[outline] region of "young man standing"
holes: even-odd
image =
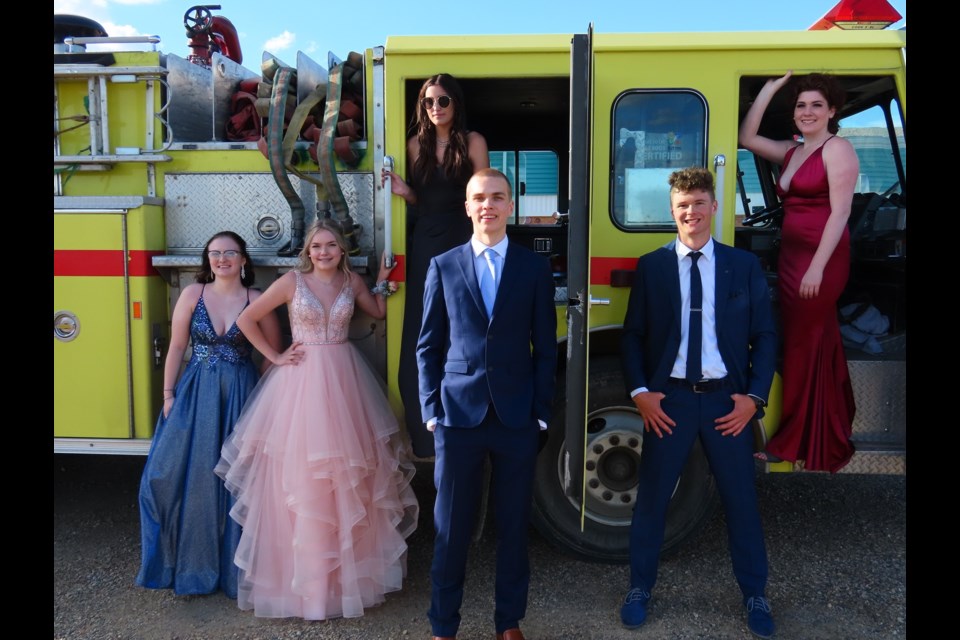
[[[494,619],[497,640],[524,640],[518,624],[525,614],[530,573],[527,550],[527,533],[540,429],[546,429],[551,410],[556,368],[556,315],[553,280],[548,260],[507,240],[506,228],[514,208],[508,179],[499,171],[483,168],[468,181],[466,210],[473,226],[472,240],[431,260],[425,284],[423,321],[417,349],[422,417],[435,439],[436,534],[431,573],[432,591],[429,615],[434,639],[454,639],[459,627],[467,554],[482,490],[484,460],[489,456],[492,464],[492,500],[497,528],[497,557]]]
[[[702,442],[724,506],[734,573],[741,589],[749,630],[759,638],[771,638],[775,628],[765,590],[768,566],[754,482],[753,438],[749,423],[765,404],[774,374],[777,343],[768,288],[760,263],[753,254],[715,242],[710,233],[717,207],[713,177],[705,168],[696,167],[674,172],[669,178],[671,213],[677,227],[677,239],[638,260],[624,324],[622,356],[627,389],[643,419],[646,431],[641,455],[638,493],[632,522],[630,548],[631,584],[621,608],[621,621],[627,629],[643,625],[656,578],[668,504],[680,473],[697,437]]]

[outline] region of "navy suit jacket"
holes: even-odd
[[[758,259],[753,254],[715,242],[716,331],[720,352],[736,393],[752,394],[766,401],[775,371],[777,342],[768,286]],[[629,299],[622,339],[622,363],[628,392],[645,386],[652,391],[663,391],[672,370],[681,342],[681,306],[678,263],[675,248],[676,240],[639,258]]]
[[[439,424],[450,427],[475,427],[483,421],[491,402],[501,423],[510,428],[529,427],[550,418],[556,371],[556,315],[552,274],[547,259],[513,242],[509,242],[491,318],[487,316],[477,280],[471,244],[467,243],[431,259],[425,283],[423,320],[417,348],[421,410],[424,422],[436,416]]]

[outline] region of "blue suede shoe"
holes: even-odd
[[[775,628],[769,603],[765,597],[760,596],[756,596],[745,599],[745,605],[747,612],[747,623],[750,631],[756,638],[767,639],[772,638]]]
[[[635,587],[630,589],[624,599],[620,613],[623,626],[628,629],[635,629],[641,626],[645,622],[647,615],[647,605],[651,597],[650,593],[639,587]]]

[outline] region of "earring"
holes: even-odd
[[[241,268],[241,279],[245,279],[245,265],[242,265]]]

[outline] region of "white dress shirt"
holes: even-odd
[[[703,294],[702,299],[702,337],[701,358],[703,379],[715,379],[724,378],[728,373],[720,354],[716,332],[716,302],[715,271],[716,265],[714,242],[712,238],[700,249],[701,255],[698,261],[698,266],[701,276]],[[678,261],[681,302],[681,342],[671,375],[681,379],[686,377],[686,359],[689,330],[690,304],[690,275],[692,260],[687,254],[695,250],[687,247],[678,238],[675,247]]]
[[[503,268],[508,247],[508,239],[506,236],[499,242],[492,246],[488,246],[479,241],[475,236],[472,236],[470,241],[474,256],[475,274],[479,285],[482,273],[481,269],[486,270],[490,270],[484,253],[487,249],[491,249],[496,255],[490,259],[496,260],[496,278],[495,287],[497,291],[502,278]],[[432,416],[426,423],[427,430],[433,432],[436,426],[437,418]],[[547,430],[547,424],[542,420],[537,419],[541,430]]]
[[[475,257],[474,262],[475,270],[478,284],[481,280],[482,269],[490,270],[483,252],[489,248],[495,253],[492,259],[496,261],[496,275],[495,290],[498,290],[502,276],[503,267],[508,247],[508,238],[505,236],[501,241],[494,245],[489,247],[481,242],[473,235],[470,242]]]
[[[701,275],[702,289],[702,335],[701,358],[703,379],[714,379],[723,378],[728,374],[719,350],[716,332],[715,302],[716,298],[716,266],[714,242],[712,238],[699,250],[702,254],[698,261],[698,267]],[[674,247],[678,261],[681,304],[681,341],[670,377],[684,379],[686,376],[686,358],[689,333],[690,301],[690,272],[693,260],[687,255],[694,250],[683,244],[678,237]],[[650,391],[645,386],[631,391],[631,397],[643,392]]]

